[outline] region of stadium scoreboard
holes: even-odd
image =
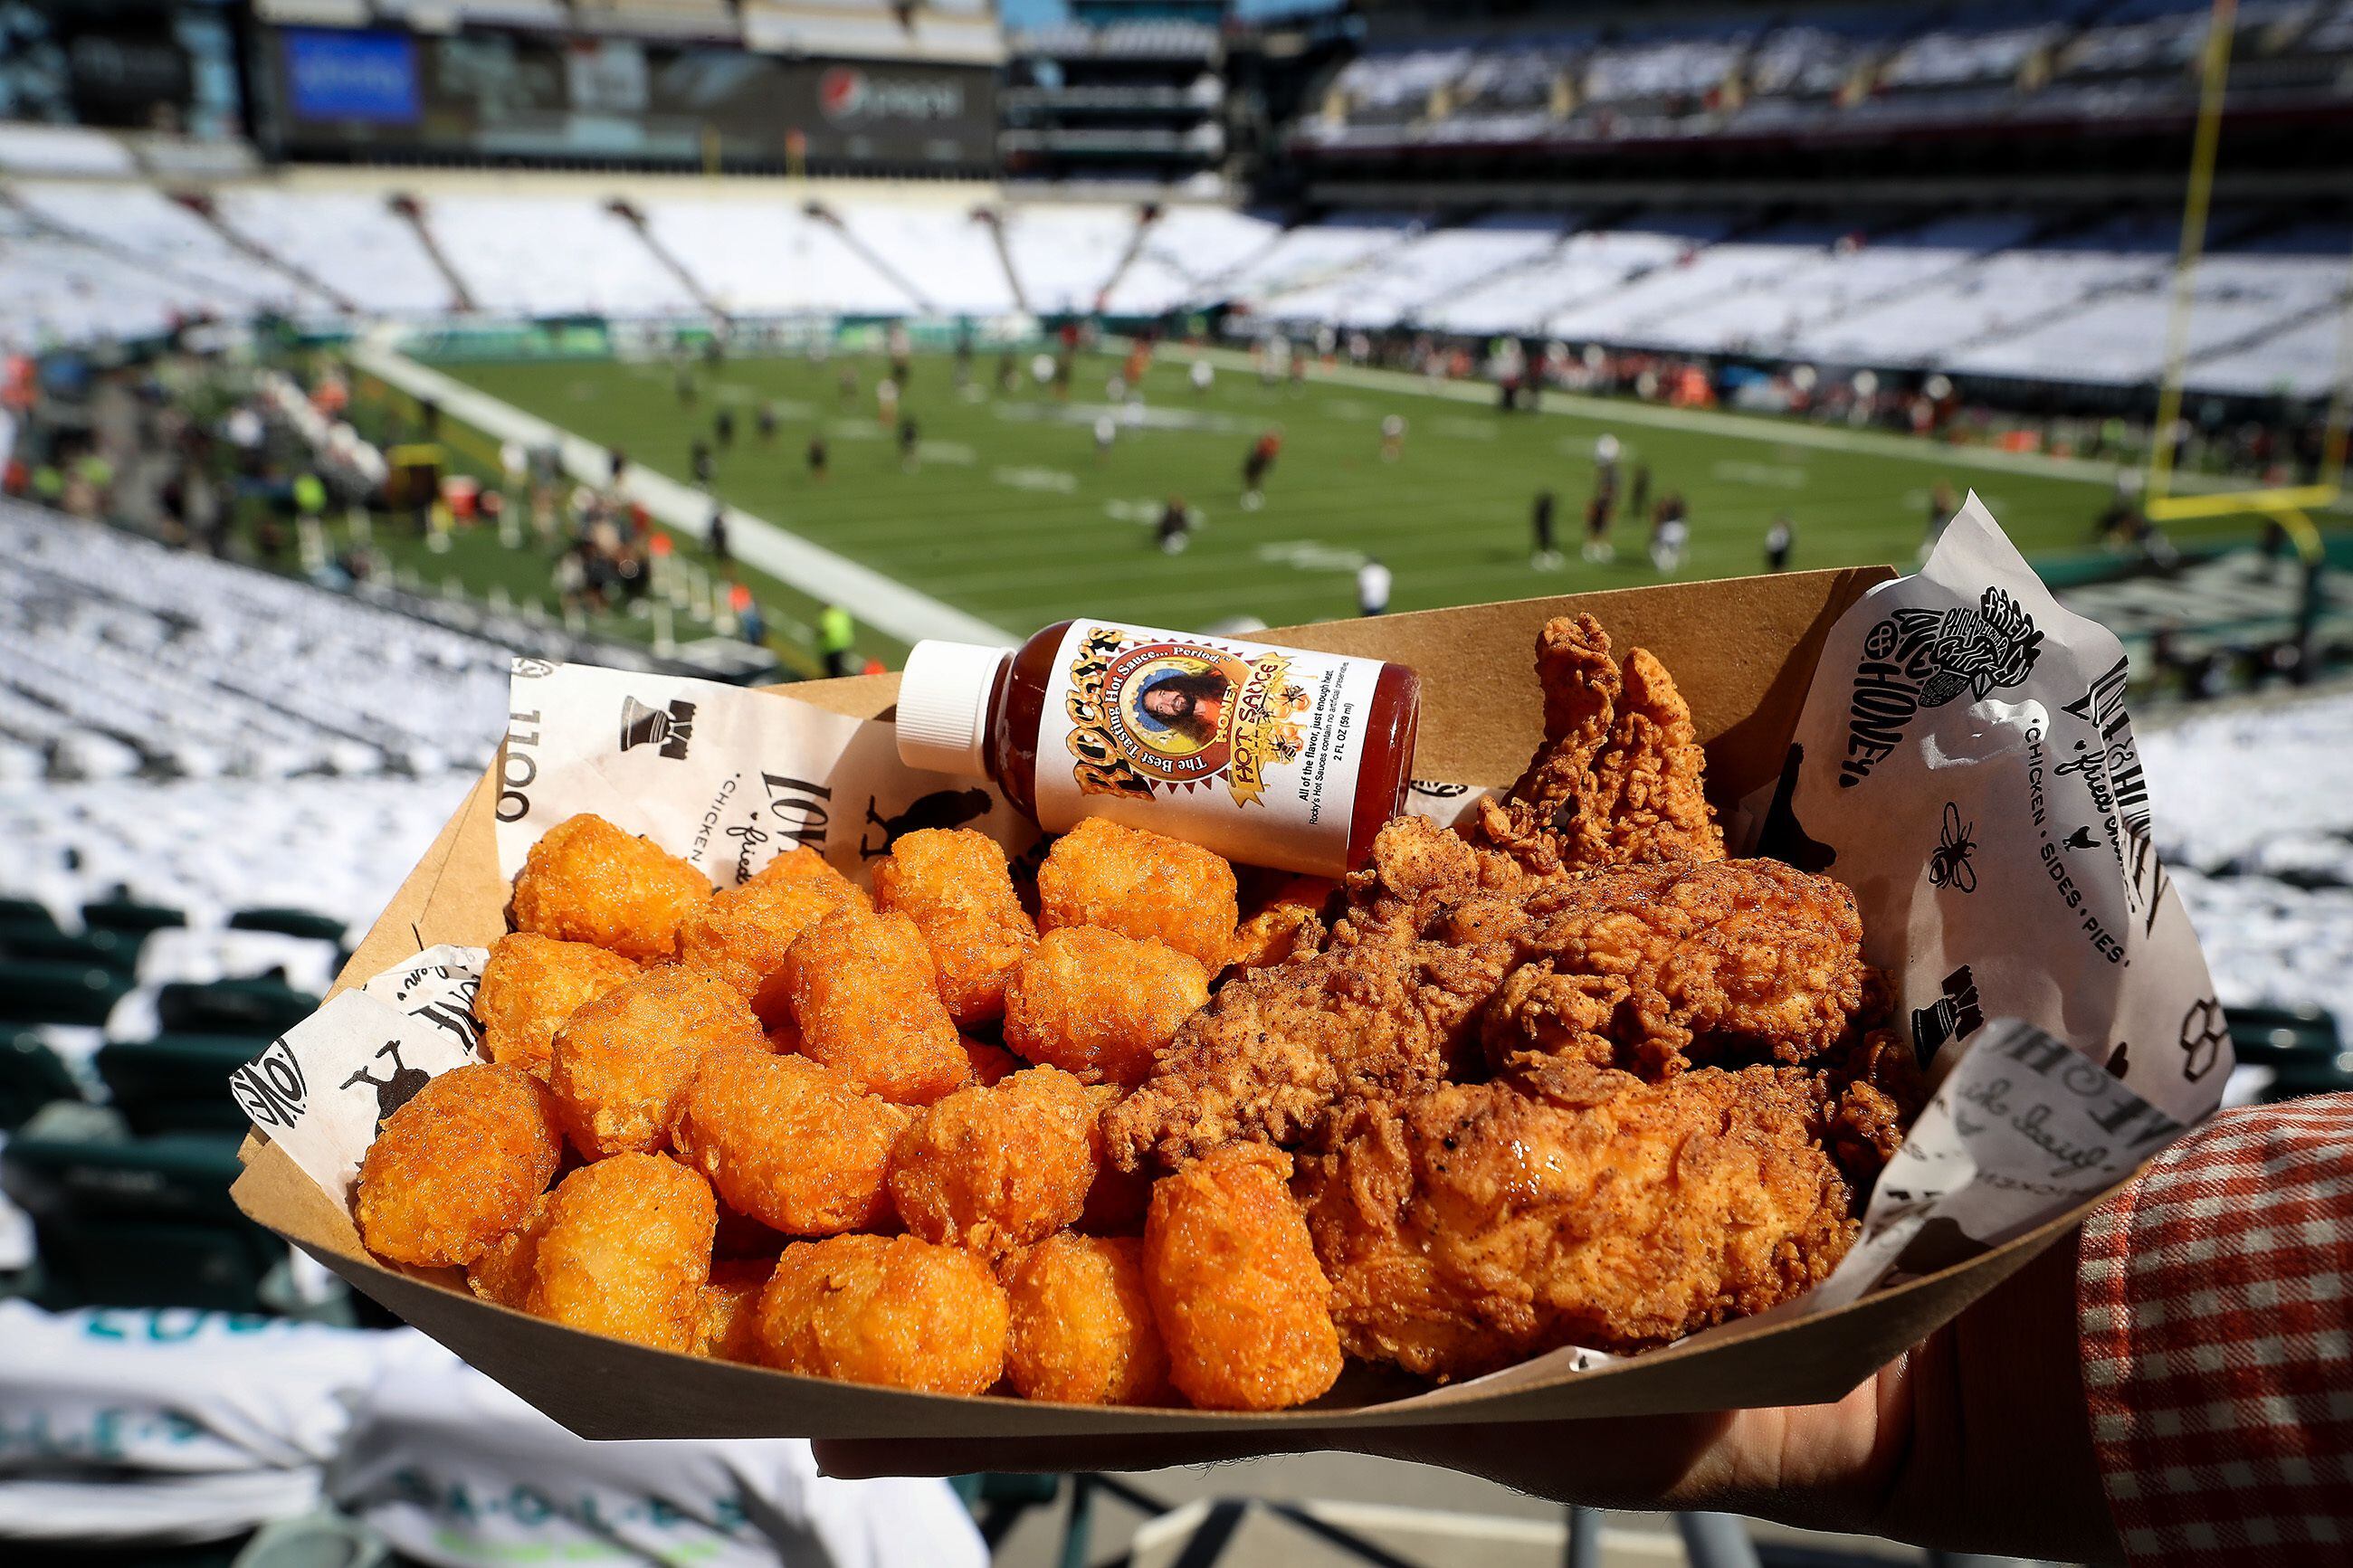
[[[259,40],[259,124],[265,144],[280,156],[366,157],[388,153],[462,158],[626,161],[703,165],[712,155],[733,164],[778,168],[800,163],[954,174],[989,173],[996,161],[996,70],[987,66],[919,59],[828,59],[765,54],[739,46],[511,32],[411,33],[386,28],[269,27]]]

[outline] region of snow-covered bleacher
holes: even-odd
[[[1282,234],[1280,225],[1263,216],[1206,205],[1171,205],[1145,230],[1134,258],[1112,288],[1103,307],[1113,313],[1155,315],[1219,299],[1224,280],[1276,244]]]
[[[2336,778],[2353,748],[2353,693],[2340,691],[2316,699],[2267,702],[2193,717],[2141,734],[2140,751],[2149,782],[2157,842],[2199,931],[2223,1005],[2322,1006],[2335,1015],[2340,1030],[2353,1033],[2353,796],[2315,782]]]
[[[135,161],[124,144],[102,132],[79,127],[0,121],[0,171],[11,174],[85,176],[126,175],[136,172]]]
[[[398,318],[431,317],[446,313],[454,306],[448,282],[429,257],[412,225],[394,212],[381,194],[255,184],[227,186],[216,199],[220,221],[255,245],[330,285],[364,312]]]
[[[26,773],[37,753],[48,773],[279,777],[304,773],[439,773],[486,756],[502,729],[507,655],[502,648],[274,576],[155,545],[38,509],[0,503],[0,749],[16,757],[5,774]]]
[[[1530,267],[1559,243],[1564,218],[1510,216],[1484,219],[1465,227],[1430,231],[1408,241],[1362,272],[1326,279],[1271,298],[1261,307],[1262,313],[1277,319],[1303,320],[1377,330],[1419,319],[1423,309],[1504,272]]]
[[[1542,333],[1552,317],[1617,290],[1647,273],[1683,262],[1730,228],[1731,218],[1718,213],[1682,213],[1630,221],[1618,227],[1580,229],[1546,256],[1543,266],[1508,273],[1430,307],[1425,313],[1430,324],[1448,330],[1481,333],[1503,331]]]
[[[1134,208],[1113,205],[1024,204],[1006,208],[1001,223],[1006,254],[1029,310],[1043,315],[1094,310],[1137,236],[1137,216]]]
[[[1273,243],[1220,281],[1220,293],[1254,309],[1289,291],[1335,280],[1371,262],[1378,254],[1399,247],[1413,231],[1413,220],[1406,215],[1375,212],[1338,214],[1324,222],[1288,229]]]
[[[917,308],[903,289],[881,273],[831,225],[782,201],[682,197],[645,200],[638,205],[652,237],[694,276],[715,305],[733,313],[779,313],[830,310],[857,314],[896,314]]]
[[[92,183],[24,180],[9,186],[10,196],[37,226],[150,270],[221,311],[267,310],[299,318],[332,313],[333,303],[290,274],[238,248],[195,213],[148,185],[127,182]]]
[[[479,309],[488,312],[540,315],[588,312],[627,317],[691,313],[698,305],[682,282],[665,266],[624,219],[595,198],[549,195],[449,194],[421,203],[425,226]]]
[[[1570,306],[1548,318],[1545,330],[1555,336],[1638,341],[1678,349],[1717,349],[1730,324],[1743,319],[1770,319],[1758,306],[1758,298],[1775,281],[1800,269],[1825,253],[1841,234],[1840,226],[1818,220],[1790,222],[1705,247],[1672,264],[1657,267],[1619,289]]]
[[[860,201],[838,203],[832,207],[848,237],[885,268],[899,275],[929,310],[945,314],[982,316],[1008,313],[1018,308],[1011,283],[991,230],[968,205],[919,205]]]

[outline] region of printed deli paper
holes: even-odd
[[[2214,1110],[2232,1059],[2196,941],[2151,847],[2147,795],[2124,707],[2125,658],[2110,633],[2059,607],[1972,496],[1918,575],[1874,587],[1830,629],[1779,776],[1727,819],[1733,842],[1844,882],[1858,897],[1869,961],[1885,971],[1895,1000],[1891,1025],[1929,1067],[1935,1095],[1873,1189],[1856,1246],[1831,1279],[1767,1317],[1801,1317],[1847,1303],[1876,1287],[1963,1261],[2077,1206]],[[737,883],[789,845],[809,843],[855,876],[913,826],[973,826],[1031,855],[1038,837],[987,787],[901,767],[891,726],[724,685],[518,660],[496,817],[500,869],[512,878],[541,833],[573,814],[592,810],[694,861],[721,886]],[[330,1193],[343,1196],[378,1121],[425,1077],[472,1058],[474,1040],[448,1016],[479,973],[480,949],[431,951],[330,1005],[237,1076],[240,1100]],[[1428,1399],[1544,1380],[1611,1358],[1567,1348]],[[1454,822],[1483,794],[1471,785],[1417,784],[1408,809]]]
[[[501,876],[511,880],[547,829],[575,815],[592,812],[686,858],[723,889],[745,881],[778,853],[807,844],[864,885],[868,868],[901,834],[919,828],[969,827],[987,833],[1017,856],[1035,843],[1038,832],[986,782],[909,770],[899,762],[893,724],[847,717],[792,698],[718,683],[519,658],[512,665],[508,731],[500,763],[496,838]]]
[[[279,1144],[324,1191],[347,1204],[364,1152],[385,1120],[436,1075],[478,1059],[482,1033],[470,1010],[487,953],[483,949],[444,945],[428,949],[355,989],[340,994],[230,1077],[231,1092],[255,1126]]]

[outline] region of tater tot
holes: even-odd
[[[898,1214],[910,1232],[928,1240],[966,1247],[990,1257],[1038,1240],[1078,1219],[1101,1162],[1096,1095],[1075,1077],[1050,1066],[1014,1073],[995,1087],[969,1086],[915,1113],[892,1149],[890,1188]]]
[[[1024,1058],[1060,1067],[1089,1081],[1134,1086],[1150,1074],[1155,1053],[1191,1014],[1208,1003],[1208,973],[1194,959],[1155,941],[1134,939],[1094,928],[1065,928],[1050,931],[1017,971],[1007,991],[1006,1045]]]
[[[517,929],[561,940],[590,942],[642,963],[673,958],[681,920],[712,897],[710,882],[691,864],[592,814],[581,814],[554,826],[533,847],[514,885],[512,906]]]
[[[469,1064],[434,1077],[387,1119],[364,1155],[358,1176],[355,1210],[360,1234],[370,1250],[398,1262],[427,1266],[464,1266],[522,1223],[556,1169],[562,1147],[547,1090],[521,1068],[494,1064]]]
[[[971,1070],[973,1082],[991,1087],[1022,1068],[1023,1063],[1003,1047],[965,1036],[961,1042]]]
[[[904,914],[878,914],[854,904],[844,904],[820,917],[791,945],[783,972],[807,1057],[846,1074],[861,1087],[901,1104],[927,1104],[967,1082],[972,1071],[954,1023],[939,997],[934,963],[920,931]]]
[[[757,1309],[760,1297],[774,1270],[773,1260],[714,1262],[699,1300],[693,1353],[705,1357],[758,1364]]]
[[[473,1003],[473,1015],[484,1028],[484,1047],[493,1061],[518,1067],[544,1080],[554,1036],[575,1010],[639,974],[639,966],[631,960],[586,942],[567,942],[520,931],[501,938],[491,947]]]
[[[468,1287],[478,1298],[519,1310],[525,1309],[536,1266],[537,1247],[550,1219],[552,1194],[543,1194],[537,1198],[522,1224],[490,1245],[467,1268]]]
[[[1141,1241],[1132,1237],[1097,1238],[1064,1233],[1048,1237],[1021,1256],[1007,1271],[1007,1285],[1011,1311],[1007,1357],[1007,1377],[1022,1396],[1033,1400],[1096,1405],[1158,1405],[1171,1400],[1167,1353],[1152,1315],[1144,1277]]]
[[[1264,1145],[1229,1143],[1155,1183],[1145,1230],[1144,1255],[1148,1297],[1169,1355],[1171,1382],[1196,1405],[1213,1409],[1272,1410],[1295,1405],[1327,1392],[1342,1369],[1342,1355],[1329,1310],[1330,1292],[1303,1217],[1289,1194],[1290,1155]]]
[[[988,1022],[1002,1016],[1005,985],[1014,967],[1037,944],[1037,930],[1016,893],[1003,848],[993,838],[970,829],[921,829],[902,836],[874,868],[875,900],[880,908],[907,915],[923,934],[937,964],[940,995],[959,1026]]]
[[[1096,926],[1131,937],[1161,941],[1214,971],[1225,964],[1239,920],[1237,879],[1231,865],[1208,849],[1164,836],[1091,816],[1054,843],[1038,873],[1040,931]]]
[[[780,973],[790,943],[818,918],[843,901],[866,901],[863,894],[813,851],[803,846],[779,857],[753,879],[721,892],[681,921],[678,951],[682,965],[703,968],[735,987],[766,1026],[790,1025],[788,1001]]]
[[[1002,1373],[1009,1319],[1008,1297],[985,1263],[971,1253],[913,1237],[857,1235],[787,1246],[759,1302],[757,1330],[761,1357],[771,1366],[789,1372],[942,1394],[979,1394],[992,1386]]]
[[[730,1208],[786,1235],[825,1236],[871,1226],[890,1215],[887,1184],[892,1145],[909,1121],[907,1111],[862,1090],[845,1077],[809,1059],[724,1048],[704,1056],[680,1099],[671,1134],[680,1157],[706,1176]]]
[[[707,973],[677,965],[650,971],[578,1009],[557,1034],[551,1058],[549,1086],[555,1095],[563,1128],[579,1152],[590,1160],[625,1152],[648,1152],[663,1148],[679,1096],[703,1054],[719,1047],[744,1047],[765,1053],[769,1040],[739,993]]]
[[[698,1173],[659,1153],[624,1153],[576,1169],[553,1193],[549,1222],[540,1240],[528,1310],[558,1322],[672,1352],[691,1352],[709,1270],[717,1205],[709,1184]]]

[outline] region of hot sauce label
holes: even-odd
[[[1345,859],[1366,719],[1379,664],[1109,623],[1074,623],[1059,651],[1042,719],[1037,763],[1037,805],[1049,831],[1065,831],[1082,816],[1100,816],[1187,838],[1250,864],[1328,873]]]

